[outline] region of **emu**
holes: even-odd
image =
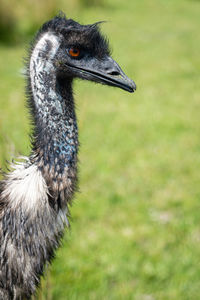
[[[32,119],[32,149],[29,157],[11,164],[11,171],[6,174],[0,182],[0,300],[23,299],[30,299],[39,285],[41,276],[43,275],[46,264],[50,263],[60,243],[65,227],[69,225],[69,207],[77,187],[77,157],[79,145],[78,138],[78,131],[73,96],[73,78],[79,78],[120,88],[133,93],[136,88],[135,83],[125,75],[119,66],[111,57],[107,39],[102,35],[99,29],[99,23],[88,25],[81,25],[73,20],[67,18],[63,15],[59,15],[45,23],[41,27],[32,43],[26,67],[27,87],[27,97]]]

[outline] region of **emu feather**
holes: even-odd
[[[8,204],[14,209],[18,209],[18,207],[22,206],[24,210],[28,213],[34,214],[37,208],[47,204],[48,199],[47,194],[48,196],[48,188],[44,179],[41,172],[36,165],[32,165],[29,163],[23,164],[17,164],[13,165],[14,169],[7,177],[5,181],[4,190],[2,191],[1,198],[7,200]]]

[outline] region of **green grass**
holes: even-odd
[[[113,56],[129,76],[134,79],[138,87],[136,94],[128,94],[121,90],[79,81],[75,85],[81,147],[80,152],[80,192],[76,196],[71,212],[73,220],[70,232],[66,232],[66,236],[54,262],[38,299],[59,300],[96,300],[105,299],[166,300],[170,299],[191,300],[199,299],[200,281],[200,109],[200,77],[199,73],[200,59],[199,51],[200,47],[200,1],[154,0],[129,1],[109,0],[105,6],[65,12],[83,23],[89,23],[99,20],[109,20],[102,27],[109,37],[113,50]],[[4,161],[20,153],[29,154],[28,127],[28,118],[24,107],[23,78],[19,76],[19,71],[22,67],[21,58],[24,52],[21,47],[15,48],[0,47],[0,89],[1,93],[0,110],[0,163],[4,168]]]

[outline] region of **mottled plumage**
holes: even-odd
[[[69,224],[68,218],[69,214],[68,206],[71,201],[77,185],[77,171],[78,133],[72,89],[73,79],[77,77],[119,87],[131,92],[135,91],[135,85],[122,71],[115,61],[111,59],[107,40],[99,32],[98,23],[91,25],[82,25],[63,16],[58,16],[43,25],[37,34],[32,44],[27,64],[27,95],[32,121],[32,151],[29,158],[24,158],[18,163],[11,165],[12,171],[4,176],[4,178],[0,183],[0,299],[4,300],[19,299],[29,299],[39,285],[46,263],[51,261],[63,235],[65,226]]]

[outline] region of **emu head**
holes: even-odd
[[[88,80],[121,88],[129,92],[134,92],[136,86],[134,82],[126,76],[117,63],[111,58],[108,42],[104,36],[99,32],[99,22],[91,25],[81,25],[71,19],[67,19],[62,16],[58,16],[43,25],[40,31],[40,34],[47,32],[49,32],[56,36],[59,41],[59,46],[55,54],[53,63],[56,68],[57,76],[63,80],[68,79],[79,78]],[[47,45],[47,49],[53,45]]]

